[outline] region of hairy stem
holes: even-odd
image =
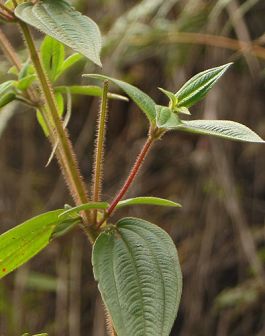
[[[2,16],[8,20],[14,20],[15,18],[13,13],[9,8],[4,5],[0,3],[0,12]]]
[[[82,178],[79,171],[78,166],[74,152],[66,130],[64,129],[58,113],[58,109],[54,95],[50,84],[42,65],[37,51],[30,32],[28,26],[24,23],[20,21],[19,23],[26,42],[30,53],[31,59],[35,68],[45,100],[46,104],[48,108],[43,111],[46,113],[46,121],[52,131],[54,138],[58,141],[59,163],[69,188],[71,194],[74,200],[76,205],[89,202],[87,192]],[[90,213],[85,211],[83,218],[87,225],[90,223]],[[90,242],[93,242],[95,238],[95,233],[88,229]]]
[[[156,139],[150,135],[149,135],[137,158],[131,170],[129,175],[123,185],[119,192],[115,197],[111,203],[109,208],[108,209],[106,214],[102,220],[98,225],[99,228],[103,223],[104,223],[106,219],[110,217],[114,211],[118,203],[124,196],[134,181],[136,176],[140,169],[152,145]]]
[[[7,58],[8,59],[10,59],[11,63],[15,66],[18,71],[20,71],[22,67],[22,65],[15,51],[6,37],[1,29],[0,30],[0,41],[1,47],[3,51]]]
[[[101,193],[102,183],[103,171],[104,149],[105,138],[106,130],[107,110],[108,92],[108,83],[106,80],[104,83],[102,98],[98,123],[98,130],[96,142],[95,155],[95,159],[93,180],[93,184],[92,201],[97,202],[101,200]],[[96,223],[97,219],[97,209],[93,213],[93,223]]]

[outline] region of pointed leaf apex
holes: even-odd
[[[181,88],[175,95],[178,99],[178,106],[183,106],[187,108],[195,104],[204,98],[205,96],[218,80],[224,73],[233,63],[228,63],[221,66],[209,69],[199,73],[186,82]]]

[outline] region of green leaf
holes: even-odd
[[[23,223],[0,235],[0,279],[25,263],[47,246],[54,230],[61,221],[58,217],[65,209],[59,209],[53,211],[47,212],[36,217],[30,219]]]
[[[120,208],[133,205],[153,205],[157,206],[174,207],[181,207],[181,205],[172,201],[165,199],[156,197],[152,197],[148,196],[149,197],[137,197],[129,199],[124,200],[119,202],[117,206],[117,209]]]
[[[168,97],[170,101],[170,106],[168,106],[172,109],[173,109],[177,106],[178,100],[174,93],[169,91],[162,88],[157,88],[162,92]]]
[[[116,226],[100,234],[95,243],[93,249],[92,259],[94,275],[98,283],[99,289],[118,336],[130,336],[134,335],[145,336],[168,336],[177,314],[182,288],[182,277],[176,248],[170,236],[163,230],[157,226],[141,219],[133,218],[124,218],[118,222]]]
[[[195,120],[191,121],[182,121],[182,124],[178,127],[174,128],[177,130],[186,131],[186,132],[202,134],[211,135],[219,137],[226,138],[232,140],[243,141],[247,142],[264,143],[264,140],[261,138],[254,132],[246,126],[236,122],[224,120]]]
[[[169,129],[173,127],[177,127],[179,126],[181,122],[177,114],[178,113],[173,112],[170,108],[164,106],[156,105],[156,125],[160,128]]]
[[[11,80],[7,81],[3,83],[0,84],[0,97],[4,95],[4,94],[9,92],[13,90],[13,87],[15,82],[14,80]]]
[[[79,224],[81,223],[81,219],[79,217],[73,218],[68,218],[64,220],[65,219],[60,218],[60,216],[57,217],[61,220],[56,226],[50,236],[50,240],[61,237],[70,231]]]
[[[108,208],[109,206],[110,205],[106,202],[89,202],[91,203],[87,203],[65,210],[59,217],[60,219],[69,217],[69,216],[74,214],[75,215],[79,213],[81,211],[95,209],[100,209],[104,210]]]
[[[123,81],[112,78],[107,76],[95,74],[86,74],[82,76],[89,77],[101,80],[108,80],[121,88],[135,103],[145,114],[148,119],[151,123],[155,123],[156,112],[155,103],[152,98],[136,87]]]
[[[98,27],[94,21],[78,12],[64,0],[47,0],[43,1],[39,1],[35,5],[29,2],[18,5],[15,10],[15,14],[18,18],[40,30],[42,32],[63,43],[79,53],[81,53],[97,65],[101,66],[100,58],[101,42],[101,35]]]
[[[68,89],[72,95],[84,95],[100,97],[102,96],[102,92],[103,92],[102,88],[98,86],[93,86],[85,85],[87,86],[79,85],[75,85],[71,86],[59,86],[55,88],[56,92],[59,92],[66,93]],[[108,98],[113,99],[128,101],[128,98],[118,94],[108,93]]]
[[[73,66],[78,62],[83,59],[84,59],[84,56],[78,53],[74,53],[64,60],[64,61],[59,72],[56,77],[56,80],[69,69]]]
[[[15,93],[11,92],[5,94],[0,97],[0,108],[1,108],[5,106],[11,102],[16,99],[16,97]]]
[[[51,82],[54,82],[60,72],[64,62],[64,45],[53,38],[47,35],[41,45],[40,52],[41,57],[43,65],[46,71]]]
[[[18,81],[17,80],[16,86],[18,90],[19,88],[19,90],[23,91],[29,88],[30,85],[35,81],[37,77],[36,74],[31,74],[29,75],[28,75],[22,78]]]
[[[178,100],[178,106],[182,106],[189,107],[193,105],[199,101],[204,97],[217,81],[224,73],[228,69],[232,63],[229,63],[224,65],[204,71],[199,73],[193,77],[183,85],[179,91],[175,95]]]
[[[49,131],[45,121],[40,111],[40,110],[37,109],[36,112],[36,116],[37,120],[43,131],[46,137],[48,137],[49,133]]]
[[[59,115],[61,118],[64,113],[64,100],[62,94],[58,92],[55,92],[55,96],[58,108]]]

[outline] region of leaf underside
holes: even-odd
[[[169,207],[180,207],[182,206],[178,203],[174,202],[173,201],[161,198],[149,196],[143,196],[141,197],[137,197],[123,200],[118,203],[116,208],[118,209],[124,207],[134,205],[151,205]]]
[[[0,236],[0,278],[1,278],[8,274],[26,262],[48,245],[52,234],[56,226],[60,221],[58,217],[65,209],[59,209],[57,210],[51,211],[28,220],[21,224],[6,232]]]
[[[124,218],[118,222],[116,227],[113,231],[101,233],[94,246],[92,260],[95,279],[99,282],[98,286],[106,306],[109,312],[118,336],[168,336],[177,314],[182,288],[182,278],[176,249],[174,243],[166,232],[157,226],[141,219],[133,218]]]
[[[66,2],[63,0],[45,0],[33,5],[34,4],[28,2],[18,5],[15,10],[15,15],[20,19],[38,29],[42,32],[52,37],[68,46],[74,50],[82,54],[96,64],[101,66],[100,56],[101,44],[101,35],[98,27],[94,21],[78,12]]]
[[[194,133],[216,136],[232,140],[247,142],[264,143],[263,139],[253,131],[244,125],[233,121],[223,120],[194,120],[190,121],[182,121],[182,125],[177,127],[174,129]]]

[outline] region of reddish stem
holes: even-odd
[[[141,167],[144,160],[154,140],[152,137],[148,137],[139,155],[138,156],[136,161],[130,173],[123,186],[119,192],[111,203],[110,206],[107,211],[106,217],[110,217],[111,213],[112,214],[116,207],[118,203],[123,197],[126,193],[134,180],[138,172]]]

